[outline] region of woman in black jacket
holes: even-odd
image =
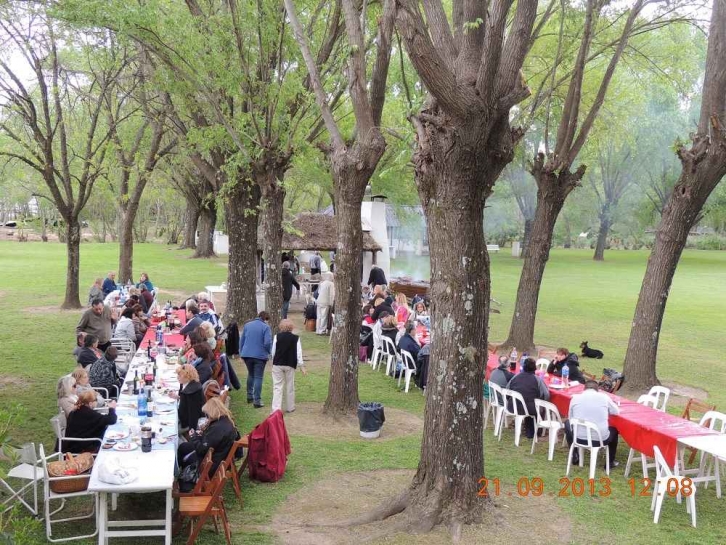
[[[118,397],[123,381],[118,375],[117,369],[115,363],[119,352],[115,346],[111,346],[105,350],[104,356],[94,362],[88,369],[90,386],[94,388],[105,388],[108,392],[110,397]]]
[[[190,429],[189,441],[178,445],[178,463],[181,468],[195,462],[199,464],[210,448],[214,449],[212,456],[212,464],[208,476],[212,476],[219,466],[227,457],[236,440],[240,439],[240,434],[236,428],[230,412],[219,397],[213,397],[203,406],[202,410],[209,420],[208,424],[201,430]]]
[[[201,384],[199,381],[199,376],[193,366],[189,364],[185,364],[178,369],[177,373],[181,387],[179,393],[170,395],[179,399],[179,403],[178,410],[180,433],[184,433],[190,428],[196,427],[198,419],[202,417],[202,408],[204,404],[204,397]]]
[[[71,438],[95,438],[102,439],[107,427],[116,423],[117,417],[115,412],[116,402],[111,400],[108,405],[109,411],[106,416],[94,410],[97,400],[95,391],[90,390],[80,394],[76,403],[76,409],[71,412],[68,418],[65,436]],[[98,442],[90,442],[69,441],[64,444],[64,452],[80,453],[97,451],[99,446]]]
[[[204,385],[213,376],[212,367],[215,363],[214,354],[208,343],[204,341],[195,345],[192,347],[197,358],[193,364],[198,374],[198,380],[201,385]]]

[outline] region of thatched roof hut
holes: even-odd
[[[284,230],[281,248],[285,250],[302,251],[302,250],[333,251],[337,249],[337,236],[334,216],[315,213],[300,213],[292,222],[292,232]],[[383,249],[368,232],[363,232],[363,251],[379,252]],[[262,247],[262,231],[258,229],[258,247]]]

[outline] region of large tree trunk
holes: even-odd
[[[65,298],[61,308],[64,309],[74,309],[81,308],[79,293],[80,252],[81,232],[80,223],[76,217],[66,218],[66,234],[67,258],[66,287]]]
[[[608,236],[611,226],[611,220],[609,211],[610,205],[605,204],[600,214],[600,225],[593,259],[597,261],[604,261],[604,253]]]
[[[519,351],[532,353],[534,349],[534,332],[540,288],[549,254],[555,225],[566,198],[577,185],[584,174],[584,166],[574,173],[567,170],[553,172],[544,165],[544,155],[540,154],[535,161],[532,173],[538,185],[537,202],[531,235],[520,278],[514,312],[508,338],[501,346],[504,350],[515,346]]]
[[[524,224],[524,232],[522,245],[521,258],[524,259],[526,255],[530,242],[532,232],[533,222],[533,218],[529,218],[525,217]]]
[[[440,523],[466,524],[479,521],[485,504],[477,494],[477,482],[484,474],[482,418],[482,394],[484,371],[487,358],[488,312],[490,292],[489,260],[483,234],[484,199],[492,185],[485,178],[496,179],[501,168],[486,164],[488,154],[481,149],[481,127],[477,121],[468,126],[452,128],[449,120],[440,116],[437,125],[427,124],[418,130],[419,148],[415,157],[417,186],[427,221],[431,262],[432,348],[426,394],[425,418],[420,462],[409,492],[409,504],[419,515],[422,532]]]
[[[186,208],[184,217],[183,238],[181,249],[196,249],[196,235],[197,227],[200,215],[199,203],[195,198],[187,197],[186,200]]]
[[[236,321],[240,327],[247,321],[253,319],[257,314],[257,305],[255,275],[255,257],[257,245],[258,209],[260,198],[259,187],[242,177],[225,193],[225,211],[227,230],[229,238],[229,258],[227,300],[225,315],[227,324]]]
[[[200,209],[198,223],[199,237],[194,255],[195,258],[205,258],[214,257],[213,241],[214,231],[216,224],[216,202],[212,199],[207,200]]]
[[[125,207],[121,211],[121,216],[119,234],[119,267],[118,276],[120,281],[125,283],[128,280],[133,280],[133,227],[140,203],[129,201]]]

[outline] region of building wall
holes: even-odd
[[[377,252],[376,261],[377,266],[382,268],[387,278],[390,278],[390,264],[389,241],[388,237],[385,207],[385,202],[377,202],[363,201],[361,211],[363,223],[367,222],[371,229],[370,234],[382,248],[382,252]],[[363,283],[367,280],[372,264],[372,252],[364,252],[363,257]]]

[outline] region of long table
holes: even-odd
[[[156,433],[151,452],[142,453],[140,446],[130,451],[122,451],[101,449],[94,464],[88,490],[99,493],[98,524],[100,545],[106,545],[108,537],[159,536],[164,537],[166,545],[171,544],[173,499],[172,492],[175,471],[178,424],[176,402],[169,402],[161,392],[155,391],[153,395],[155,399],[154,415],[150,420],[139,417],[135,398],[129,386],[119,397],[117,406],[118,422],[107,429],[104,439],[110,434],[120,432],[129,433],[129,438],[120,442],[130,442],[144,419]],[[109,520],[108,495],[112,495],[115,503],[115,495],[125,493],[145,493],[165,491],[165,517],[161,519],[133,520]],[[113,457],[118,457],[124,466],[136,466],[139,478],[132,482],[121,486],[102,482],[98,477],[98,467]],[[179,385],[173,366],[160,365],[157,374],[157,384],[171,391],[178,391]],[[145,368],[146,363],[145,350],[140,349],[134,357],[125,378],[126,382],[133,380],[136,371]],[[157,440],[161,436],[166,437],[168,442],[162,443]],[[166,400],[167,404],[157,404],[158,400]]]
[[[634,401],[612,394],[608,394],[619,407],[619,415],[610,415],[610,425],[614,426],[629,446],[652,458],[654,444],[659,447],[665,459],[675,467],[679,447],[678,442],[683,438],[699,436],[720,435],[719,433],[682,418],[641,405]],[[567,418],[572,397],[584,391],[584,384],[562,389],[549,388],[551,401],[558,409],[563,418]],[[498,358],[496,354],[490,354],[487,363],[486,379],[498,365]],[[545,377],[545,383],[549,385],[549,377]],[[516,371],[520,370],[518,363]]]

